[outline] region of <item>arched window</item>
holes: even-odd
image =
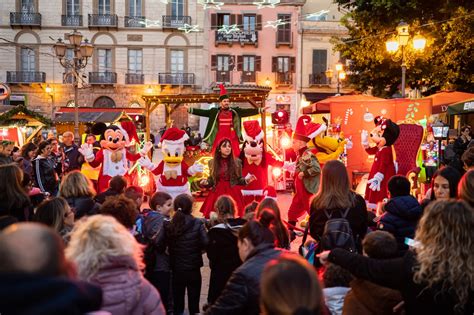
[[[116,106],[116,105],[113,99],[107,96],[102,96],[98,98],[97,98],[94,103],[93,106],[95,108],[115,108]]]

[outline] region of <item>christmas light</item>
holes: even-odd
[[[199,25],[194,25],[184,24],[183,26],[178,28],[178,30],[183,31],[187,34],[191,32],[199,32],[199,28],[198,30]]]
[[[221,10],[221,6],[225,5],[224,4],[223,2],[216,2],[213,0],[198,0],[198,3],[203,6],[203,8],[204,10],[211,9]]]
[[[253,2],[253,4],[257,6],[257,9],[268,8],[275,8],[276,5],[280,3],[280,0],[263,0],[260,2]]]
[[[240,30],[237,25],[238,24],[234,24],[230,25],[222,25],[221,28],[218,29],[218,33],[222,33],[229,34],[231,33],[240,31]]]
[[[271,27],[275,29],[277,29],[277,27],[282,25],[289,24],[289,22],[283,22],[282,18],[277,20],[273,21],[266,21],[266,25],[264,25],[265,29],[267,27]]]

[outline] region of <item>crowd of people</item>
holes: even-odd
[[[307,233],[313,238],[302,247],[313,245],[313,259],[291,251],[295,226],[286,222],[282,213],[289,212],[274,197],[268,196],[245,207],[235,197],[233,185],[253,180],[229,173],[227,169],[238,169],[231,142],[224,139],[216,149],[218,158],[205,185],[216,188],[204,204],[206,218],[200,218],[196,201],[188,193],[174,197],[160,190],[147,197],[141,187],[130,185],[123,176],[112,177],[107,190],[97,195],[96,182],[80,169],[85,162],[76,145],[72,133],[64,133],[61,145],[56,138],[26,144],[18,151],[14,152],[12,143],[4,141],[0,146],[0,292],[0,314],[82,314],[100,311],[114,314],[184,314],[186,306],[190,314],[266,314],[270,315],[391,314],[474,314],[474,147],[467,148],[460,154],[464,175],[454,165],[441,168],[433,176],[427,197],[420,201],[410,194],[410,183],[405,176],[392,176],[387,183],[388,198],[377,213],[368,210],[364,198],[352,191],[346,167],[337,160],[327,161],[322,168],[317,191],[308,209]],[[206,305],[201,305],[203,255],[207,256],[211,273]]]

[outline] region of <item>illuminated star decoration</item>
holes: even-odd
[[[222,25],[221,28],[218,29],[218,33],[222,33],[229,34],[231,33],[240,31],[240,30],[237,25],[238,24],[234,24],[230,25]]]
[[[260,2],[253,2],[253,5],[256,5],[258,10],[259,9],[260,9],[268,7],[269,8],[275,8],[276,5],[280,3],[280,0],[263,0]]]
[[[145,25],[146,28],[151,27],[161,27],[161,24],[159,20],[139,19],[138,22],[140,24]]]
[[[265,29],[267,27],[274,27],[272,28],[277,29],[277,27],[282,25],[289,24],[289,22],[285,22],[281,20],[283,19],[279,19],[275,21],[266,21],[266,25],[264,25]]]
[[[313,18],[317,19],[322,16],[330,12],[329,10],[322,10],[317,12],[309,14],[306,15],[306,19],[315,19]]]
[[[184,24],[183,26],[178,28],[178,30],[183,31],[187,34],[191,32],[199,32],[198,25],[194,25]]]
[[[224,4],[223,2],[217,2],[214,0],[198,0],[198,3],[202,5],[204,10],[212,8],[217,10],[221,10],[221,6],[225,5]]]

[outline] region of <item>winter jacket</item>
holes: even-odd
[[[417,200],[413,196],[410,195],[406,196],[401,196],[390,199],[384,206],[385,213],[380,217],[377,228],[390,233],[396,238],[398,245],[398,249],[403,252],[409,248],[405,243],[405,238],[413,238],[417,224],[423,212],[421,207]]]
[[[0,313],[3,315],[18,314],[27,315],[59,315],[66,314],[77,315],[99,310],[102,302],[102,290],[97,286],[84,282],[71,280],[64,277],[50,277],[28,274],[15,273],[17,274],[0,274]]]
[[[350,225],[357,247],[360,253],[362,239],[364,238],[367,231],[367,219],[368,215],[365,200],[360,195],[350,192],[355,195],[355,206],[350,209],[346,217]],[[311,209],[309,221],[310,235],[316,240],[320,240],[323,234],[325,225],[328,219],[323,209]],[[332,214],[331,218],[340,218],[345,209],[335,210],[327,209],[327,213]]]
[[[57,193],[58,189],[58,178],[56,173],[54,169],[54,162],[48,158],[43,157],[39,156],[32,161],[33,167],[33,172],[34,178],[36,185],[43,193],[46,192],[50,193],[53,197]]]
[[[283,251],[274,248],[274,244],[263,243],[255,247],[246,260],[238,269],[236,269],[227,283],[222,293],[214,304],[207,309],[205,314],[223,314],[227,315],[238,314],[247,314],[245,315],[259,314],[260,282],[262,273],[265,266],[268,262],[279,257]]]
[[[103,297],[102,310],[110,312],[114,315],[121,315],[166,314],[158,291],[143,277],[132,257],[119,256],[117,257],[111,257],[109,260],[89,281],[94,284],[100,285],[103,292]]]
[[[329,308],[331,315],[341,315],[342,313],[344,302],[345,297],[347,293],[350,289],[347,287],[332,287],[328,288],[324,288],[323,291],[325,302],[327,307]]]
[[[345,268],[355,276],[375,283],[381,286],[399,290],[405,303],[405,310],[407,315],[415,315],[424,314],[437,315],[454,314],[454,307],[456,303],[455,297],[450,294],[447,290],[442,290],[442,284],[435,284],[430,288],[423,284],[416,284],[413,279],[414,275],[414,270],[417,263],[415,253],[411,251],[407,251],[403,257],[392,259],[381,260],[373,259],[360,255],[349,252],[343,249],[336,248],[331,251],[328,257],[329,261]],[[461,314],[472,315],[474,311],[474,291],[470,290],[469,294],[468,303]]]
[[[67,173],[73,170],[80,170],[82,165],[84,161],[84,158],[82,154],[78,151],[79,147],[75,144],[71,145],[73,146],[65,146],[64,144],[63,148],[65,156],[64,165],[64,173]]]
[[[101,193],[97,194],[94,199],[97,203],[102,204],[105,202],[108,197],[118,196],[122,193],[109,188]]]
[[[171,266],[173,272],[196,270],[203,266],[202,252],[206,247],[208,243],[208,238],[202,221],[190,215],[185,215],[184,231],[181,235],[172,237],[169,233],[169,229],[166,230],[166,238],[168,242],[168,248],[170,256]],[[168,229],[172,224],[167,225]]]
[[[393,308],[402,301],[402,297],[399,291],[380,286],[369,281],[361,279],[353,279],[350,283],[351,290],[346,295],[344,302],[343,315],[351,315],[355,314],[362,315],[394,315]]]
[[[98,213],[100,208],[100,204],[96,203],[92,198],[92,197],[87,196],[83,196],[81,197],[76,197],[66,198],[67,201],[72,210],[75,214],[75,220],[77,220],[83,217],[84,216],[88,216],[93,215]]]
[[[155,260],[153,268],[153,271],[163,271],[170,272],[170,260],[169,256],[166,251],[165,223],[169,223],[170,219],[162,214],[158,212],[154,211],[149,211],[145,217],[144,215],[142,230],[142,234],[144,237],[146,243],[153,247],[155,255]]]
[[[246,220],[239,218],[228,219],[226,223],[221,223],[216,225],[209,229],[208,233],[209,243],[207,249],[207,255],[209,259],[209,263],[211,270],[208,299],[209,303],[213,303],[220,295],[232,273],[242,264],[239,254],[237,243],[237,236],[240,229],[246,222]]]

